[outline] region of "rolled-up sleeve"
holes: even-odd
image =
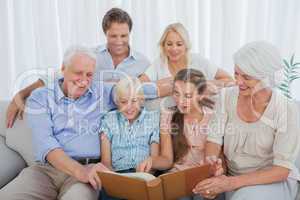
[[[274,157],[273,164],[279,166],[284,167],[289,169],[293,169],[299,152],[300,142],[300,133],[299,122],[300,120],[298,110],[299,110],[295,104],[288,102],[287,106],[281,105],[282,110],[278,113],[278,118],[277,125],[273,147],[273,151]]]
[[[114,125],[110,123],[109,122],[109,121],[108,117],[109,113],[102,119],[99,131],[100,134],[104,134],[108,139],[111,143],[112,139],[112,135],[111,131],[109,127],[109,124],[112,126]]]
[[[32,129],[33,147],[35,151],[35,160],[43,163],[47,162],[46,157],[49,152],[57,148],[61,148],[61,146],[57,140],[54,135],[53,128],[53,124],[47,101],[47,92],[43,89],[36,89],[28,99],[26,107],[26,112],[28,123],[31,129]]]

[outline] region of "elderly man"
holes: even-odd
[[[95,71],[96,57],[90,50],[83,47],[72,47],[65,53],[62,68],[62,73],[63,77],[55,80],[53,85],[34,90],[27,101],[26,112],[28,115],[28,121],[32,129],[33,135],[33,142],[37,163],[33,166],[24,169],[17,178],[0,191],[0,199],[10,200],[11,199],[24,199],[28,200],[33,199],[70,199],[97,199],[97,188],[100,188],[101,184],[96,172],[107,169],[99,162],[100,145],[99,143],[98,128],[100,124],[100,119],[104,112],[114,107],[111,96],[111,86],[108,84],[92,84],[92,79]]]
[[[133,50],[129,44],[130,33],[132,28],[132,20],[128,13],[121,9],[117,8],[112,8],[104,15],[102,22],[102,28],[107,40],[107,43],[96,48],[96,71],[94,79],[108,81],[117,81],[122,76],[129,75],[134,77],[138,77],[145,72],[150,63],[146,57],[140,53]],[[34,89],[47,85],[47,77],[42,77],[42,78],[17,93],[11,102],[7,110],[6,123],[7,127],[11,128],[17,116],[22,120],[24,102]]]

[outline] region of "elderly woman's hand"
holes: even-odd
[[[198,194],[205,198],[212,199],[216,197],[217,195],[222,193],[225,192],[234,190],[234,186],[233,179],[232,177],[224,176],[226,175],[221,175],[221,176],[209,178],[209,179],[204,180],[197,184],[193,190],[194,194]]]
[[[224,171],[224,168],[223,170],[222,159],[218,158],[215,156],[207,156],[205,159],[205,163],[209,164],[210,166],[210,171],[211,175],[215,176],[219,176],[223,174],[224,174],[225,169]]]

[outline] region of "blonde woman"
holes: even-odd
[[[225,71],[218,68],[214,65],[210,63],[207,59],[199,55],[190,52],[191,48],[191,44],[188,33],[184,26],[180,23],[175,23],[169,25],[165,30],[159,42],[160,52],[160,57],[154,60],[153,64],[139,77],[143,81],[148,81],[157,82],[158,86],[168,85],[172,85],[172,81],[177,72],[185,68],[193,68],[198,70],[202,72],[208,80],[214,80],[212,79],[220,80],[224,83],[232,82],[231,77]],[[167,107],[175,106],[175,104],[171,97],[166,97],[162,103]],[[164,94],[159,96],[171,96],[171,90],[159,91]],[[156,100],[154,104],[152,100],[152,105],[147,104],[152,108],[159,104]],[[161,87],[157,87],[161,90]]]

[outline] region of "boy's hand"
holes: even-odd
[[[139,164],[138,165],[136,168],[136,172],[150,172],[150,171],[152,168],[152,159],[153,158],[149,157],[143,161]]]

